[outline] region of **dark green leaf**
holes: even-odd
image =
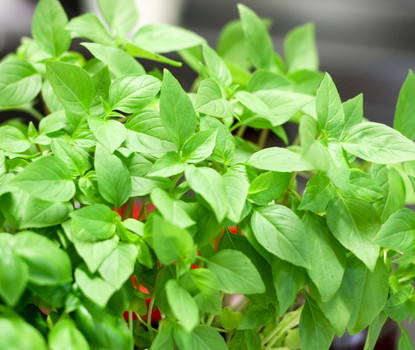
[[[378,339],[380,333],[387,319],[387,315],[383,312],[380,312],[376,318],[374,320],[369,327],[368,333],[365,344],[364,350],[373,350],[375,346]]]
[[[412,300],[411,298],[413,294],[414,289],[411,284],[407,284],[401,288],[387,300],[384,310],[387,316],[398,322],[403,322],[407,317],[410,313]]]

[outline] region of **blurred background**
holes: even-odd
[[[238,18],[236,4],[240,2],[246,4],[261,16],[269,19],[274,23],[270,29],[276,50],[282,55],[283,38],[288,31],[298,25],[308,22],[315,23],[321,70],[331,74],[338,88],[343,101],[363,92],[364,98],[365,117],[371,120],[392,125],[395,107],[400,88],[406,77],[409,69],[415,69],[415,1],[405,0],[250,0],[136,0],[140,11],[140,25],[159,22],[181,25],[205,37],[211,46],[215,47],[220,29],[229,21]],[[33,14],[37,0],[0,0],[0,58],[17,48],[22,36],[29,36]],[[60,0],[68,15],[72,17],[86,11],[97,11],[96,0]],[[179,73],[186,86],[190,86],[195,76],[189,68],[185,66],[173,72]],[[412,338],[415,343],[415,327],[411,324]]]

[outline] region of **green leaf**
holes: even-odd
[[[48,348],[42,334],[34,327],[13,313],[14,314],[0,316],[0,348],[14,350],[47,350]]]
[[[195,301],[186,289],[179,285],[177,281],[173,279],[169,279],[165,285],[167,298],[168,302],[173,314],[182,325],[187,332],[191,332],[199,323],[199,310]]]
[[[177,146],[173,143],[164,139],[162,139],[146,134],[129,130],[127,130],[127,136],[125,144],[127,148],[132,151],[147,154],[157,154],[164,153],[172,151],[177,151]]]
[[[151,201],[161,213],[166,220],[179,227],[184,229],[195,224],[195,222],[188,214],[183,208],[178,200],[172,199],[168,193],[163,190],[159,188],[155,188],[155,189],[151,191]]]
[[[379,335],[387,319],[387,315],[383,312],[380,312],[376,318],[374,320],[369,327],[369,328],[365,344],[364,350],[373,350],[376,345]]]
[[[201,131],[190,137],[184,144],[182,149],[181,156],[183,160],[189,163],[197,163],[202,161],[210,156],[215,146],[216,140],[217,130],[204,130],[206,131]]]
[[[327,175],[335,185],[344,191],[348,190],[350,179],[350,167],[346,158],[345,153],[339,143],[335,142],[330,142],[326,145],[323,146],[326,151],[325,155],[328,160],[328,164]],[[324,168],[320,170],[325,170]]]
[[[285,148],[274,147],[270,147],[256,152],[248,159],[247,164],[259,169],[272,171],[283,172],[303,171],[314,170],[316,167],[307,161],[302,159],[301,155],[290,150]]]
[[[83,335],[72,320],[68,318],[59,321],[53,328],[49,334],[49,345],[51,350],[63,350],[71,348],[82,350],[89,350],[90,348],[87,341]]]
[[[310,297],[306,297],[306,302],[301,313],[299,329],[301,349],[306,350],[325,349],[329,349],[334,337],[334,331],[332,326],[313,300]]]
[[[274,306],[271,303],[265,307],[261,305],[255,304],[250,307],[247,311],[242,321],[238,326],[238,329],[251,330],[256,333],[255,329],[262,326],[269,324],[275,315],[276,311]]]
[[[0,149],[1,149],[7,152],[16,153],[20,153],[24,152],[30,148],[31,144],[25,135],[17,128],[10,125],[0,126]]]
[[[312,177],[307,183],[303,198],[300,204],[299,209],[304,210],[308,210],[312,211],[316,213],[325,211],[329,203],[336,195],[336,191],[332,183],[328,177],[321,173],[319,173]]]
[[[101,204],[94,204],[92,205],[86,206],[71,213],[72,233],[73,238],[78,241],[93,242],[101,240],[106,240],[110,238],[114,235],[116,227],[115,226],[114,216],[112,211],[108,206]]]
[[[411,252],[415,244],[415,213],[411,210],[407,208],[402,208],[392,214],[382,226],[374,240],[378,245],[402,252]]]
[[[91,43],[82,43],[92,54],[95,57],[107,65],[113,77],[116,78],[126,75],[133,74],[146,74],[144,69],[139,62],[138,62],[130,55],[124,51],[118,48],[105,46],[99,44]]]
[[[164,53],[181,50],[199,45],[205,42],[203,38],[191,31],[175,26],[163,24],[152,24],[141,27],[134,36],[133,41],[134,44],[149,51],[159,53]]]
[[[95,165],[99,190],[103,198],[118,208],[130,198],[132,189],[130,174],[126,166],[117,156],[113,155],[101,145],[97,143],[95,155]]]
[[[100,117],[89,115],[88,118],[88,123],[91,130],[99,142],[103,145],[112,153],[124,142],[127,136],[127,131],[124,125],[117,121],[109,119],[105,120]]]
[[[224,329],[236,329],[241,322],[244,317],[244,314],[240,312],[233,312],[230,306],[227,306],[222,309],[222,313],[219,318],[219,320],[221,324]]]
[[[249,58],[255,68],[270,68],[274,59],[274,51],[271,38],[267,31],[267,30],[260,18],[250,9],[244,5],[238,3],[238,9],[242,24],[244,39],[245,37],[245,44],[249,54]]]
[[[343,103],[343,108],[345,116],[345,122],[343,130],[342,135],[346,134],[350,128],[354,126],[363,122],[363,94],[360,94],[355,97]]]
[[[76,17],[72,19],[66,27],[66,29],[70,31],[73,38],[81,38],[88,39],[96,43],[109,46],[114,46],[114,41],[101,21],[95,14],[91,13],[87,13]]]
[[[198,112],[201,113],[220,118],[228,118],[232,117],[233,112],[231,103],[223,98],[221,89],[217,82],[211,78],[203,79],[200,84],[196,98],[196,102],[195,107]]]
[[[29,282],[42,286],[52,286],[72,282],[72,273],[71,262],[67,253],[63,250],[57,247],[55,243],[45,237],[35,233],[27,231],[22,231],[15,235],[12,246],[14,252],[25,261],[29,269]]]
[[[370,176],[370,175],[358,169],[351,169],[350,178],[350,182],[349,187],[347,193],[348,196],[362,199],[368,202],[373,202],[377,200],[383,198],[384,194],[382,190],[374,181]]]
[[[374,238],[380,228],[380,219],[372,205],[359,199],[338,197],[331,202],[327,210],[327,223],[331,231],[337,240],[345,247],[351,251],[372,271],[374,270],[379,253],[379,246],[374,243]]]
[[[153,248],[158,258],[162,263],[167,265],[185,258],[194,252],[194,245],[192,237],[188,231],[173,224],[165,220],[158,215],[154,215],[151,223]]]
[[[356,334],[368,326],[385,306],[389,288],[388,272],[383,260],[379,258],[372,273],[363,264],[356,260],[353,265],[356,276],[355,289],[355,295],[354,297],[355,303],[352,315],[348,327],[349,334]]]
[[[235,150],[235,140],[233,136],[228,129],[223,123],[216,119],[208,116],[201,118],[200,125],[201,130],[216,129],[217,131],[215,148],[213,149],[212,158],[216,161],[223,163],[228,163],[232,158],[233,154]]]
[[[205,298],[213,297],[220,289],[218,281],[215,274],[211,270],[204,268],[200,268],[196,269],[191,269],[190,274],[195,283]]]
[[[151,169],[148,174],[150,176],[160,176],[167,177],[179,174],[185,171],[185,166],[177,152],[168,152],[156,161]]]
[[[14,307],[18,302],[25,290],[28,282],[28,268],[25,262],[13,252],[7,241],[1,243],[0,248],[0,296],[8,306]],[[9,234],[1,234],[0,239],[5,236]]]
[[[330,75],[327,72],[317,92],[316,99],[316,111],[318,118],[318,126],[321,131],[326,131],[328,135],[338,139],[343,129],[345,116],[341,101],[336,87]]]
[[[94,97],[95,91],[92,79],[87,72],[78,66],[57,61],[47,61],[46,66],[46,76],[54,91],[58,99],[67,111],[77,114],[88,113]]]
[[[282,196],[285,192],[289,184],[291,178],[291,174],[287,173],[271,172],[266,172],[261,174],[252,181],[249,188],[248,198],[255,203],[259,205],[266,205],[273,200]]]
[[[18,106],[32,101],[38,95],[42,85],[42,81],[41,77],[32,65],[24,60],[16,59],[11,59],[0,64],[0,106],[3,107]]]
[[[289,209],[281,205],[271,205],[254,211],[251,221],[252,230],[257,240],[265,249],[281,259],[290,262],[295,265],[307,268],[310,267],[311,244],[309,242],[309,236],[304,234],[304,226],[300,219]]]
[[[235,223],[240,223],[242,215],[248,193],[249,187],[249,182],[245,171],[237,168],[233,168],[222,175],[224,183],[226,196],[229,206],[227,215],[228,219]]]
[[[78,149],[66,142],[61,139],[53,139],[50,146],[53,153],[56,157],[63,161],[69,170],[72,176],[76,177],[77,175],[83,176],[88,166],[88,161],[82,153]]]
[[[201,167],[197,168],[192,165],[188,165],[185,171],[185,175],[186,179],[189,183],[190,187],[206,201],[214,212],[219,223],[226,217],[228,210],[228,200],[227,202],[225,187],[223,179],[213,168]]]
[[[183,63],[168,58],[164,56],[148,51],[142,48],[132,44],[128,43],[127,43],[125,47],[126,52],[133,56],[133,57],[140,58],[148,59],[150,60],[159,62],[169,64],[173,66],[181,67]]]
[[[108,282],[118,291],[122,286],[128,279],[133,273],[137,256],[138,255],[138,251],[134,244],[128,243],[124,243],[120,242],[118,245],[102,263],[98,271],[104,280]]]
[[[192,345],[192,349],[196,350],[226,350],[227,348],[226,344],[223,338],[217,331],[210,327],[204,326],[197,326],[193,331],[192,336],[193,340]]]
[[[289,73],[290,72],[303,69],[312,70],[318,70],[319,62],[315,39],[315,29],[313,23],[307,23],[292,30],[286,35],[284,43],[284,49]]]
[[[401,331],[401,335],[399,339],[398,346],[398,350],[412,350],[414,349],[414,345],[410,336],[406,329],[401,326],[400,325]]]
[[[116,2],[109,0],[98,0],[98,4],[101,12],[106,21],[111,28],[117,35],[121,36],[125,36],[126,33],[133,28],[136,23],[137,23],[139,14],[134,0],[121,0]]]
[[[400,91],[396,107],[393,126],[396,130],[400,131],[403,135],[412,140],[415,138],[415,125],[413,120],[413,116],[415,112],[415,106],[414,102],[415,92],[415,77],[411,69]]]
[[[307,275],[304,269],[279,259],[275,258],[272,262],[272,272],[273,282],[276,292],[278,300],[278,314],[285,314],[292,303],[293,303],[298,293],[307,283]]]
[[[240,252],[235,250],[225,249],[216,254],[209,260],[208,267],[216,276],[221,290],[226,293],[235,294],[248,294],[265,293],[265,287],[257,270],[250,260],[245,255]]]
[[[179,83],[168,70],[164,70],[164,76],[161,89],[160,106],[160,117],[163,124],[170,139],[180,147],[182,146],[187,139],[195,133],[196,121],[197,117],[192,102]]]
[[[109,102],[113,109],[128,113],[132,113],[143,108],[153,100],[160,90],[161,84],[157,78],[149,75],[129,75],[125,76],[121,76],[112,83],[109,92]]]
[[[96,275],[90,274],[84,264],[82,264],[76,268],[75,273],[74,271],[75,280],[78,285],[80,289],[86,297],[101,307],[104,308],[111,296],[115,293],[116,289],[109,283],[103,279]]]
[[[405,137],[399,132],[385,125],[372,122],[365,122],[360,124],[353,126],[348,132],[341,142],[342,147],[348,152],[364,160],[380,164],[392,164],[410,160],[415,160],[415,143]]]
[[[232,81],[232,77],[230,72],[228,68],[224,62],[218,54],[209,45],[205,44],[203,46],[203,57],[209,72],[211,76],[212,76],[218,80],[222,86],[227,87],[231,85]]]
[[[50,156],[41,158],[25,167],[10,183],[28,193],[31,195],[46,201],[62,202],[69,201],[75,194],[75,185],[73,181],[69,170],[63,161],[53,156]]]
[[[410,312],[411,308],[412,300],[411,298],[413,294],[414,289],[411,284],[407,284],[401,288],[387,300],[384,310],[387,316],[398,322],[403,322],[407,317]]]
[[[307,272],[313,282],[316,286],[323,302],[329,301],[335,294],[340,287],[346,266],[346,261],[345,252],[341,245],[333,238],[323,218],[307,212],[302,219],[304,225],[307,229],[307,233],[311,236],[312,248],[310,268]]]
[[[174,350],[174,341],[172,331],[172,322],[167,323],[163,324],[163,326],[159,331],[151,346],[150,350]]]
[[[70,33],[65,28],[68,23],[68,19],[66,15],[65,11],[59,1],[55,0],[40,0],[35,11],[32,24],[32,35],[38,46],[54,57],[58,57],[63,53],[68,50],[71,43]]]

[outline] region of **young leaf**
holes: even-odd
[[[365,344],[364,350],[373,350],[379,337],[381,331],[387,319],[387,315],[382,311],[381,311],[371,324],[369,328]]]
[[[310,268],[310,260],[311,246],[308,241],[308,235],[304,235],[304,226],[300,219],[289,209],[281,205],[271,205],[254,211],[251,221],[252,230],[257,240],[265,249],[281,259],[290,262],[295,265],[307,268]]]
[[[204,130],[206,131],[201,131],[192,136],[184,143],[181,154],[181,158],[185,161],[189,163],[197,163],[202,161],[210,156],[215,146],[217,131],[215,130]]]
[[[95,166],[99,190],[103,198],[118,208],[130,198],[132,189],[131,184],[131,176],[125,164],[116,156],[112,154],[101,145],[97,143],[95,155]]]
[[[216,52],[216,51],[206,44],[203,44],[203,56],[208,69],[210,74],[219,81],[222,86],[227,87],[232,83],[232,77],[230,72],[227,66]]]
[[[128,43],[127,43],[125,47],[126,52],[132,56],[138,58],[142,58],[163,63],[169,64],[173,66],[181,67],[183,63],[168,58],[164,56],[148,51],[142,48],[132,44]]]
[[[208,267],[216,276],[220,288],[224,293],[239,294],[248,294],[265,293],[265,287],[257,270],[250,260],[243,254],[237,250],[225,249],[216,254],[209,260]]]
[[[136,4],[133,0],[121,0],[115,2],[111,0],[98,0],[98,3],[100,10],[108,24],[115,33],[120,36],[123,36],[137,23],[139,14],[137,9]]]
[[[91,115],[88,118],[88,123],[91,130],[99,142],[103,145],[112,153],[124,142],[127,136],[127,132],[125,126],[121,123],[117,121],[109,119],[105,120],[100,117]]]
[[[64,107],[65,109],[78,114],[88,113],[94,97],[95,91],[92,79],[87,72],[78,66],[57,61],[47,61],[46,66],[46,76],[54,91],[58,99]]]
[[[302,159],[301,155],[290,150],[285,148],[274,147],[270,147],[259,151],[255,153],[248,159],[247,164],[259,169],[280,172],[306,171],[315,169],[315,166],[308,162]]]
[[[276,198],[278,198],[284,194],[289,184],[291,178],[291,174],[287,173],[271,172],[266,172],[261,174],[252,181],[249,187],[248,198],[252,201],[259,205],[266,205]]]
[[[17,153],[21,153],[29,149],[31,145],[30,141],[27,138],[22,131],[15,127],[10,125],[5,125],[0,127],[0,149],[1,149],[7,152]]]
[[[165,70],[161,89],[160,106],[160,118],[171,140],[181,147],[187,139],[195,133],[196,121],[197,118],[193,106],[192,102],[179,83],[168,70]]]
[[[205,42],[205,39],[194,33],[183,28],[164,24],[152,24],[141,27],[134,36],[133,41],[134,44],[151,52],[164,53],[181,50],[199,45]]]
[[[213,168],[201,167],[197,168],[192,165],[188,165],[185,171],[185,176],[190,186],[196,193],[200,194],[209,205],[215,214],[216,217],[219,223],[226,217],[228,210],[228,203],[225,190],[224,182],[221,176]]]
[[[75,194],[75,185],[73,181],[69,170],[63,161],[53,156],[44,157],[30,164],[26,167],[18,174],[14,178],[10,183],[33,196],[37,197],[46,201],[63,202],[69,201]]]
[[[53,139],[50,146],[52,151],[54,155],[65,163],[69,170],[72,176],[76,177],[77,175],[83,176],[88,166],[88,161],[82,153],[77,149],[73,146],[66,142],[60,139]]]
[[[372,271],[374,270],[379,252],[379,246],[373,242],[374,238],[380,227],[380,219],[372,205],[359,199],[338,197],[331,202],[327,210],[327,223],[331,231],[338,241],[345,247],[350,250]]]
[[[414,345],[410,336],[407,330],[400,325],[401,331],[401,335],[399,339],[398,346],[398,350],[412,350],[414,349]]]
[[[199,322],[199,310],[196,303],[188,291],[178,284],[177,280],[171,279],[166,283],[166,293],[168,302],[173,314],[180,322],[183,326],[187,332],[191,332],[197,326]]]
[[[388,317],[398,322],[403,322],[407,317],[410,312],[412,300],[411,299],[414,289],[411,284],[407,284],[401,288],[387,300],[384,310]]]
[[[350,182],[349,187],[347,192],[348,196],[362,199],[368,202],[373,202],[382,198],[384,194],[382,190],[374,181],[370,176],[370,175],[358,169],[351,169],[350,178]]]
[[[313,23],[308,23],[301,26],[299,26],[289,32],[286,37],[284,43],[284,50],[287,62],[288,70],[290,72],[303,69],[312,70],[317,70],[318,68],[319,62],[315,39],[315,29]]]
[[[329,142],[328,144],[324,145],[324,149],[328,152],[325,153],[329,161],[327,172],[327,175],[335,185],[344,191],[348,190],[350,179],[350,167],[346,158],[346,155],[341,146],[338,142]]]
[[[42,81],[41,77],[32,65],[24,60],[16,59],[10,59],[0,64],[0,107],[18,106],[32,101],[38,95],[42,85]]]
[[[88,13],[79,16],[72,19],[66,27],[66,29],[70,31],[72,37],[77,38],[81,38],[88,39],[96,43],[109,46],[114,46],[114,40],[108,32],[104,25],[96,15],[92,13]]]
[[[151,169],[148,174],[150,176],[158,176],[167,177],[175,175],[184,172],[185,166],[177,152],[168,152],[165,154],[156,161]]]
[[[364,160],[380,164],[392,164],[410,160],[415,160],[415,143],[405,137],[399,132],[385,125],[372,122],[365,122],[360,124],[353,126],[348,132],[341,142],[342,147],[348,152]]]
[[[90,348],[87,341],[81,332],[70,318],[59,320],[54,326],[48,336],[50,349],[53,350],[63,350],[68,347],[80,350],[89,350]]]
[[[239,223],[241,220],[241,216],[244,209],[249,187],[248,179],[244,169],[235,168],[228,171],[222,176],[224,181],[226,196],[229,206],[227,217],[235,223]]]
[[[109,91],[109,102],[113,110],[116,109],[128,113],[132,113],[143,108],[152,101],[160,90],[161,84],[159,80],[149,75],[128,75],[117,78],[112,84]]]
[[[232,117],[232,107],[229,101],[223,98],[222,97],[222,92],[220,87],[216,81],[210,78],[202,80],[200,84],[196,98],[196,102],[195,107],[198,112],[212,116],[220,118],[227,118]]]
[[[108,66],[111,73],[113,77],[117,78],[126,75],[133,74],[138,75],[145,74],[144,68],[132,57],[127,53],[119,48],[104,46],[99,44],[93,43],[82,43],[92,54],[95,57],[101,61]]]
[[[316,111],[318,118],[318,126],[321,131],[325,130],[329,135],[335,138],[339,137],[344,126],[344,121],[345,117],[341,101],[336,87],[330,75],[327,72],[317,92],[316,99]]]
[[[308,210],[312,211],[316,213],[325,211],[329,203],[336,195],[336,191],[332,183],[328,177],[321,173],[319,173],[312,177],[307,183],[303,198],[300,204],[299,209],[304,210]]]
[[[345,122],[343,130],[342,135],[346,134],[350,128],[354,126],[363,122],[363,96],[364,95],[360,94],[355,97],[347,101],[342,104],[345,116]]]
[[[68,22],[68,19],[64,10],[59,1],[55,0],[40,0],[35,11],[32,24],[32,34],[38,46],[54,57],[58,57],[63,53],[68,50],[71,43],[70,33],[65,28]]]
[[[238,3],[238,9],[242,24],[244,39],[245,37],[245,43],[249,54],[249,58],[255,68],[269,68],[273,65],[274,50],[272,41],[268,33],[266,28],[260,18],[250,9],[244,5]]]
[[[415,92],[415,77],[411,69],[400,91],[396,107],[393,126],[396,130],[400,131],[403,135],[412,140],[415,138],[415,125],[413,120],[413,116],[415,112],[415,106],[414,102]]]
[[[305,350],[324,349],[329,349],[331,343],[334,337],[334,330],[330,323],[313,300],[309,297],[307,297],[306,302],[302,311],[301,314],[299,326],[301,349]]]

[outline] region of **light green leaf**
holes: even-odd
[[[73,181],[69,170],[63,161],[53,156],[49,156],[41,158],[25,167],[25,168],[9,183],[25,191],[31,195],[46,201],[62,202],[69,201],[75,194],[75,185]]]
[[[228,118],[232,117],[233,112],[231,103],[223,98],[221,89],[217,82],[211,78],[203,79],[200,84],[196,98],[196,102],[195,107],[198,112],[212,116],[220,118]]]
[[[78,66],[57,61],[47,61],[46,66],[46,76],[54,91],[58,99],[67,111],[68,109],[71,113],[80,114],[88,112],[94,97],[95,91],[92,79],[87,72]]]
[[[65,350],[71,348],[81,350],[89,350],[90,348],[87,341],[84,336],[71,319],[67,318],[59,321],[54,326],[48,336],[49,340],[49,345],[51,350]]]
[[[401,288],[387,300],[384,310],[387,316],[398,322],[403,322],[407,318],[411,311],[412,307],[412,296],[414,291],[414,287],[410,284],[406,284]]]
[[[178,319],[183,326],[187,332],[191,332],[199,323],[199,310],[195,301],[186,289],[179,285],[177,281],[173,279],[169,279],[165,285],[166,291],[167,300],[174,316]]]
[[[155,77],[148,75],[128,75],[120,77],[113,82],[109,91],[109,102],[113,110],[116,109],[128,113],[132,113],[143,108],[153,100],[159,91],[162,83]]]
[[[237,224],[241,221],[241,215],[242,215],[248,193],[249,188],[249,184],[248,177],[244,170],[244,169],[233,168],[222,175],[224,183],[226,196],[229,206],[227,215],[228,219]]]
[[[315,29],[313,23],[307,23],[292,30],[286,35],[284,43],[284,50],[287,62],[288,70],[290,72],[303,69],[312,70],[318,70],[319,62],[318,54],[315,39]]]
[[[327,175],[335,185],[344,191],[348,190],[350,179],[350,167],[348,163],[344,152],[340,144],[336,142],[330,142],[323,147],[327,150],[326,155],[328,158],[328,164]]]
[[[151,200],[156,207],[161,213],[166,220],[179,227],[184,229],[195,224],[195,222],[188,214],[183,208],[178,200],[172,199],[168,193],[163,190],[159,188],[155,188],[155,189],[151,191]]]
[[[238,9],[242,24],[244,39],[245,37],[245,44],[249,54],[249,58],[255,68],[270,68],[274,59],[274,51],[271,38],[267,31],[267,30],[260,18],[250,9],[244,5],[238,3]]]
[[[217,293],[220,289],[218,281],[215,275],[211,270],[204,268],[200,268],[196,269],[191,269],[190,274],[195,283],[206,299],[207,298],[211,297]]]
[[[307,183],[303,198],[300,204],[299,208],[302,210],[310,210],[316,213],[325,211],[329,203],[336,195],[336,191],[332,183],[328,177],[321,173],[319,173],[312,177]]]
[[[151,169],[148,174],[150,176],[160,176],[167,177],[175,175],[184,172],[185,168],[185,165],[180,158],[177,152],[168,152],[156,161]]]
[[[164,153],[172,151],[177,151],[177,145],[169,141],[143,133],[130,130],[127,130],[127,136],[125,144],[127,148],[132,151],[147,154],[157,154]]]
[[[72,233],[73,238],[77,241],[93,242],[101,240],[106,240],[110,238],[114,235],[116,227],[115,226],[114,216],[112,211],[108,206],[101,204],[94,204],[89,206],[85,206],[71,213]]]
[[[198,194],[202,196],[204,200],[208,203],[215,214],[216,217],[219,223],[226,217],[228,210],[228,204],[223,178],[213,168],[201,167],[197,168],[192,165],[188,165],[185,171],[185,176],[191,188]]]
[[[25,261],[29,269],[29,282],[42,286],[52,286],[72,282],[72,271],[70,259],[66,251],[58,248],[56,244],[47,238],[38,234],[28,231],[22,231],[15,235],[11,245],[14,252]]]
[[[400,91],[396,107],[393,128],[401,132],[405,136],[412,140],[415,138],[415,126],[413,117],[415,112],[415,105],[414,101],[415,93],[415,77],[411,69]]]
[[[24,152],[30,148],[31,144],[25,135],[17,128],[10,125],[0,126],[0,149],[1,149],[7,152],[16,153],[20,153]]]
[[[257,270],[248,257],[236,250],[226,249],[215,254],[209,261],[208,267],[216,276],[221,290],[226,293],[235,294],[248,294],[265,293],[265,287],[261,278]]]
[[[164,53],[181,50],[199,45],[205,42],[205,39],[194,33],[183,28],[164,24],[152,24],[141,27],[134,36],[133,41],[134,44],[149,51],[159,53]]]
[[[301,221],[291,210],[284,206],[275,204],[255,210],[252,216],[251,223],[252,229],[255,236],[258,241],[265,249],[281,259],[290,262],[295,265],[307,268],[311,267],[310,266],[311,245],[308,241],[310,237],[304,233],[304,227]]]
[[[125,36],[126,33],[133,28],[136,23],[137,23],[139,14],[134,0],[121,0],[115,2],[111,0],[98,0],[98,4],[101,12],[106,21],[113,31],[115,33],[120,36]]]
[[[252,181],[249,188],[248,198],[255,203],[261,205],[266,205],[273,200],[282,196],[285,192],[289,184],[291,178],[291,174],[287,173],[271,172],[266,172],[261,174]]]
[[[350,178],[350,182],[349,187],[347,192],[348,196],[362,199],[368,202],[372,202],[376,200],[381,199],[384,195],[382,190],[374,181],[370,176],[370,175],[358,169],[351,169]]]
[[[54,57],[58,57],[63,53],[68,50],[71,43],[70,33],[65,28],[68,23],[68,19],[66,15],[65,11],[59,1],[55,0],[40,0],[35,11],[32,24],[32,35],[38,46]]]
[[[83,176],[88,166],[88,161],[82,153],[78,149],[66,142],[61,139],[53,139],[50,146],[53,153],[56,157],[63,161],[68,168],[72,176],[76,177],[77,175]]]
[[[114,40],[109,33],[99,18],[95,14],[91,13],[87,13],[79,16],[72,19],[66,27],[66,29],[70,31],[73,38],[81,38],[88,39],[96,43],[109,46],[114,46]]]
[[[99,44],[91,43],[82,43],[92,54],[95,57],[107,65],[113,77],[115,78],[131,74],[145,74],[144,68],[134,58],[124,51],[118,48],[105,46]]]
[[[372,205],[359,199],[338,197],[331,202],[327,210],[327,223],[331,231],[338,241],[345,247],[351,251],[372,271],[374,270],[379,253],[379,246],[374,243],[374,238],[380,228],[380,219]]]
[[[337,138],[341,135],[342,130],[344,126],[344,122],[345,116],[341,101],[336,87],[330,75],[327,72],[317,92],[316,99],[316,111],[318,118],[318,126],[321,131],[326,131],[328,135]]]
[[[367,336],[365,344],[364,350],[373,350],[376,345],[379,335],[387,319],[387,315],[384,312],[380,312],[376,318],[374,320],[369,327]]]
[[[401,335],[399,339],[398,346],[398,350],[413,350],[415,349],[411,337],[406,329],[401,326],[400,325],[401,331]]]
[[[39,93],[42,85],[42,81],[41,77],[32,65],[24,60],[16,59],[11,59],[0,64],[0,107],[18,106],[32,101]]]
[[[363,94],[360,94],[355,97],[350,99],[342,104],[345,116],[345,122],[344,127],[342,132],[342,136],[347,133],[350,128],[355,125],[359,124],[363,122]]]
[[[115,120],[109,119],[105,120],[100,117],[89,115],[88,118],[88,123],[90,128],[94,135],[102,145],[103,145],[112,153],[125,141],[127,134],[125,126],[121,123]]]
[[[140,58],[148,59],[150,60],[159,62],[169,64],[173,66],[181,67],[183,63],[168,58],[164,56],[148,51],[142,48],[132,44],[128,43],[127,43],[125,47],[126,52],[133,56],[133,57]]]
[[[348,132],[341,142],[342,147],[348,152],[362,159],[379,164],[392,164],[410,160],[415,160],[415,143],[405,137],[399,132],[385,125],[372,122],[365,122],[360,124],[353,126]]]
[[[185,161],[189,163],[197,163],[202,161],[210,156],[215,146],[216,140],[217,130],[204,130],[206,131],[201,131],[190,137],[184,144],[181,153],[181,158]]]
[[[182,146],[187,139],[195,133],[196,121],[197,118],[193,106],[192,102],[179,83],[168,70],[164,70],[164,76],[161,89],[160,106],[160,117],[163,124],[170,139],[180,147]]]
[[[230,72],[228,68],[224,62],[218,54],[209,45],[205,44],[203,46],[203,57],[209,72],[212,77],[216,78],[220,82],[222,86],[227,87],[232,83],[232,77]]]
[[[131,176],[125,164],[117,156],[113,155],[101,145],[97,143],[95,155],[95,166],[99,190],[103,198],[118,208],[130,198],[132,189],[131,182]]]
[[[272,171],[283,172],[304,171],[313,170],[316,168],[312,164],[307,161],[303,160],[300,154],[296,153],[285,148],[274,147],[270,147],[259,151],[255,153],[248,159],[247,164],[259,169]]]

